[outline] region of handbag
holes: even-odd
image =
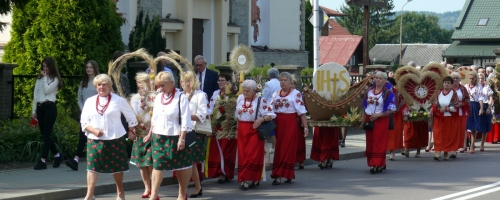
[[[259,126],[257,129],[260,141],[261,140],[265,140],[271,133],[276,127],[276,126],[272,119],[271,121],[263,121]],[[260,103],[262,97],[259,97],[258,100],[255,118],[256,121],[258,115]]]
[[[187,132],[185,138],[185,145],[186,147],[190,147],[196,143],[197,137],[195,131],[196,130],[192,130],[192,131]],[[179,112],[179,124],[181,127],[182,120],[181,116],[180,103],[181,96],[179,96],[178,106]],[[181,94],[182,96],[182,93]]]
[[[212,134],[212,130],[211,121],[209,117],[208,119],[203,122],[203,123],[200,121],[196,122],[195,128],[195,132],[198,133],[210,135]]]
[[[389,128],[387,129],[391,130],[394,130],[394,117],[392,113],[391,113],[389,117]]]
[[[372,130],[374,127],[374,122],[372,121],[366,121],[368,122],[364,122],[363,127],[364,130]]]

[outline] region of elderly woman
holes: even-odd
[[[272,106],[268,106],[266,98],[259,98],[256,94],[256,82],[252,80],[245,80],[242,84],[243,93],[238,97],[236,106],[235,115],[238,120],[237,140],[238,144],[238,182],[242,182],[240,188],[244,190],[258,186],[263,174],[264,166],[264,156],[265,140],[260,140],[257,129],[261,124],[262,122],[271,120],[276,116],[273,112]],[[295,155],[295,151],[293,151],[292,154]],[[289,161],[293,164],[293,160]]]
[[[374,80],[375,84],[367,91],[363,100],[363,105],[365,117],[365,122],[371,121],[374,125],[372,130],[366,130],[366,150],[365,155],[367,158],[367,163],[370,168],[370,173],[380,172],[387,167],[385,157],[386,153],[386,149],[388,139],[389,115],[396,110],[395,99],[393,92],[391,90],[392,86],[387,81],[387,74],[383,72],[377,72],[374,76]]]
[[[206,173],[208,178],[218,178],[218,183],[224,183],[230,180],[234,179],[234,173],[236,160],[237,140],[224,138],[218,139],[214,136],[212,136],[208,139],[207,154],[207,158],[208,158],[205,162],[208,168]],[[214,113],[214,109],[218,109],[215,111],[221,115],[226,112],[224,106],[222,106],[215,108],[216,104],[220,99],[225,99],[230,97],[225,93],[226,87],[230,87],[229,82],[231,80],[231,76],[227,74],[220,74],[218,78],[218,84],[220,89],[214,92],[210,100],[209,104],[208,115],[212,115]],[[222,128],[219,126],[214,128],[219,132]]]
[[[172,75],[168,72],[160,72],[155,78],[155,84],[159,87],[160,93],[156,95],[154,103],[151,125],[152,137],[153,164],[152,183],[152,192],[149,200],[157,199],[159,188],[163,179],[163,170],[172,170],[176,172],[179,187],[178,198],[180,200],[187,199],[187,188],[191,174],[192,161],[190,149],[186,146],[185,141],[187,133],[192,130],[191,115],[188,97],[175,89]]]
[[[466,126],[467,130],[471,132],[470,153],[472,154],[474,153],[475,145],[474,143],[477,135],[477,133],[481,131],[481,122],[480,115],[482,115],[485,110],[482,109],[484,108],[483,101],[483,88],[481,84],[480,85],[478,79],[478,75],[474,70],[470,74],[470,82],[466,86],[467,92],[469,93],[470,99],[469,105],[470,107],[470,114],[467,120]]]
[[[480,152],[484,151],[484,144],[487,133],[491,131],[492,122],[491,124],[492,114],[491,116],[492,105],[490,102],[494,101],[493,100],[492,98],[493,92],[489,85],[485,82],[486,77],[484,73],[479,73],[478,76],[479,80],[479,84],[482,89],[480,100],[480,105],[482,100],[482,104],[479,115],[480,115],[480,124],[478,132],[482,133],[482,138],[480,148]],[[472,141],[471,139],[471,144],[473,144]]]
[[[500,94],[500,81],[490,79],[490,84],[494,95],[492,95],[492,100],[490,103],[492,108],[492,118],[493,116],[492,125],[492,129],[485,139],[486,142],[490,142],[493,144],[497,144],[499,139],[500,131],[500,96],[497,94]]]
[[[273,185],[281,185],[281,178],[285,178],[287,179],[286,183],[289,183],[295,178],[294,169],[296,159],[297,147],[297,139],[296,134],[300,133],[297,116],[300,116],[302,127],[306,127],[301,133],[306,138],[308,134],[307,121],[305,116],[307,111],[302,100],[302,96],[299,91],[292,88],[292,78],[289,72],[282,72],[279,77],[281,89],[273,94],[271,104],[274,108],[276,115],[275,124],[276,122],[276,141],[277,141],[273,164],[273,168],[271,176],[274,180]]]
[[[129,139],[135,139],[134,128],[137,124],[136,116],[125,99],[115,94],[111,93],[112,82],[110,77],[105,74],[100,74],[94,78],[93,85],[96,87],[98,94],[87,99],[82,110],[81,119],[81,125],[88,138],[87,145],[87,194],[85,199],[94,199],[94,190],[98,177],[98,173],[109,173],[113,174],[115,180],[117,191],[117,199],[124,199],[125,197],[122,183],[123,181],[123,172],[129,170],[127,153],[125,144],[126,140],[124,136],[127,132],[123,127],[121,123],[121,113],[125,116],[128,126],[128,135]]]
[[[204,92],[199,90],[200,84],[194,73],[191,71],[189,71],[184,73],[181,77],[181,85],[183,89],[184,93],[188,98],[189,102],[190,118],[194,128],[197,123],[204,123],[207,117],[207,104],[208,106],[207,96]],[[199,174],[198,173],[197,165],[203,163],[205,159],[205,155],[207,138],[206,134],[196,133],[197,138],[195,145],[191,147],[191,154],[193,165],[191,174],[191,178],[195,185],[195,192],[189,197],[194,198],[202,195],[202,191]]]
[[[466,130],[466,122],[469,115],[470,108],[469,107],[469,103],[470,99],[469,94],[464,86],[460,84],[461,80],[461,74],[457,72],[453,72],[451,75],[453,82],[452,89],[456,92],[459,103],[457,105],[458,109],[457,113],[458,119],[457,134],[458,134],[460,138],[459,143],[462,150],[459,152],[464,153],[466,146],[467,131]],[[456,158],[456,152],[453,152],[450,156],[450,158]]]
[[[439,92],[437,97],[435,101],[432,106],[432,111],[430,115],[434,116],[433,130],[434,136],[434,149],[435,153],[434,160],[441,161],[441,152],[444,152],[443,157],[444,160],[448,160],[448,152],[456,151],[460,145],[460,138],[463,136],[458,134],[457,130],[458,128],[456,121],[457,113],[459,102],[457,94],[452,88],[453,79],[448,76],[443,79],[443,89]]]
[[[133,144],[131,156],[130,163],[140,168],[140,172],[145,188],[142,198],[148,198],[151,194],[151,184],[152,166],[151,139],[151,134],[149,130],[151,122],[151,117],[150,112],[153,108],[149,108],[145,103],[145,96],[148,91],[151,91],[149,75],[143,72],[137,73],[135,78],[137,85],[138,89],[138,93],[132,95],[130,99],[130,103],[133,110],[139,120],[141,131],[148,135],[138,135],[136,139]]]

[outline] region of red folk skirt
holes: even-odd
[[[367,162],[368,166],[380,166],[378,167],[386,166],[386,150],[388,135],[389,117],[381,117],[374,121],[374,128],[371,130],[366,130],[366,148],[365,155],[367,158]],[[366,115],[365,119],[366,121],[370,120],[371,115]]]
[[[426,147],[428,144],[428,130],[429,132],[428,124],[428,120],[424,120],[426,121],[408,121],[404,123],[404,147],[407,148],[419,148]]]
[[[297,163],[300,162],[304,162],[306,159],[306,140],[304,136],[304,132],[302,127],[300,125],[298,120],[297,125],[298,123],[297,130],[297,149],[295,162]]]
[[[236,160],[237,143],[237,139],[227,139],[225,138],[221,139],[217,139],[214,137],[209,137],[208,141],[207,152],[207,158],[205,161],[205,171],[206,177],[211,178],[216,178],[221,175],[225,175],[230,180],[234,179],[235,164]],[[221,167],[224,166],[224,168]]]
[[[433,135],[434,137],[434,151],[442,151],[446,152],[457,151],[460,147],[460,137],[465,137],[461,133],[459,136],[457,129],[459,128],[457,125],[457,118],[452,116],[443,117],[443,116],[434,115]]]
[[[493,122],[491,131],[487,134],[485,141],[488,142],[498,142],[500,133],[500,124],[496,123],[494,123]]]
[[[259,181],[263,177],[264,163],[264,158],[265,152],[264,148],[265,144],[265,140],[260,140],[257,130],[252,127],[254,122],[247,122],[239,121],[238,124],[237,140],[238,158],[238,182],[247,181]]]
[[[386,147],[388,151],[402,149],[403,147],[403,126],[404,128],[403,122],[403,118],[402,109],[398,110],[400,111],[396,111],[393,115],[394,121],[394,129],[388,131],[388,136],[387,147]]]
[[[340,129],[339,127],[315,127],[314,132],[311,150],[310,159],[317,161],[322,162],[328,159],[339,160],[339,151],[338,140]]]
[[[297,134],[298,130],[297,115],[296,113],[277,113],[275,119],[276,127],[275,131],[276,141],[276,147],[274,155],[273,166],[271,177],[274,178],[283,177],[281,178],[294,179],[295,177],[294,172],[294,168],[296,159],[297,147]]]

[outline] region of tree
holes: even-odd
[[[389,29],[393,26],[394,22],[393,17],[395,13],[391,11],[394,7],[393,0],[385,0],[387,4],[387,7],[381,8],[370,7],[370,15],[369,44],[369,48],[373,47],[376,43],[388,43],[391,39]],[[354,35],[358,35],[362,36],[364,31],[364,14],[362,6],[346,5],[342,5],[339,11],[349,16],[339,17],[335,20],[343,27],[347,29],[350,33]]]
[[[106,73],[108,64],[114,51],[123,50],[123,45],[121,38],[120,27],[124,21],[115,11],[115,4],[110,1],[94,0],[77,1],[69,0],[39,0],[28,2],[22,9],[14,6],[11,39],[5,48],[4,61],[19,64],[14,70],[15,75],[37,75],[40,70],[41,62],[45,57],[50,56],[54,58],[62,76],[81,75],[84,71],[85,63],[89,60],[97,60],[101,71]],[[35,80],[33,79],[23,80],[16,79],[14,91],[15,113],[18,117],[29,115],[32,101],[33,88]],[[63,78],[63,88],[59,91],[58,104],[62,104],[65,108],[74,112],[78,112],[76,101],[76,94],[80,79],[75,80]]]
[[[140,11],[136,20],[136,24],[130,34],[129,39],[129,51],[134,51],[141,48],[145,48],[150,54],[155,55],[159,52],[165,50],[166,44],[166,38],[162,36],[161,25],[158,16],[154,16],[151,21],[147,14],[143,24],[143,18],[144,16],[143,11]]]
[[[313,51],[314,53],[314,43],[313,38],[314,40],[313,28],[314,28],[312,24],[311,24],[308,19],[306,22],[305,29],[305,50],[309,52],[308,57],[308,64],[309,66],[313,66],[314,64],[313,55],[314,57]],[[311,16],[312,12],[312,7],[310,1],[311,0],[307,0],[305,6],[306,7],[305,12],[306,13],[305,16],[307,17]]]
[[[14,6],[19,7],[19,8],[24,6],[30,0],[0,0],[0,15],[5,15],[9,14]],[[8,23],[0,22],[0,32],[2,32],[7,24]]]
[[[393,37],[390,42],[393,43],[399,43],[399,36],[401,17],[403,17],[402,38],[403,43],[434,43],[447,44],[451,43],[451,37],[454,30],[448,30],[439,26],[438,22],[439,20],[437,16],[433,15],[427,15],[423,13],[411,12],[405,12],[405,13],[396,17],[396,24],[391,28],[389,32],[393,33],[397,33],[397,37]]]

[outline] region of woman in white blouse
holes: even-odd
[[[148,198],[151,194],[151,185],[152,163],[151,140],[144,141],[144,137],[147,136],[146,134],[152,134],[149,130],[151,123],[151,115],[152,109],[146,105],[146,95],[151,89],[150,82],[150,78],[149,74],[142,72],[138,72],[135,77],[136,82],[138,89],[138,93],[134,94],[130,97],[130,104],[139,121],[140,125],[140,129],[135,129],[142,132],[144,134],[137,134],[137,137],[133,144],[132,149],[130,163],[140,168],[140,172],[145,188],[142,198]],[[149,139],[151,136],[149,135]]]
[[[478,133],[482,133],[482,137],[481,141],[480,150],[481,152],[484,151],[484,142],[488,133],[491,131],[492,124],[491,119],[492,119],[492,115],[491,111],[492,109],[493,101],[492,94],[493,96],[493,91],[490,86],[486,83],[485,82],[486,77],[484,73],[480,73],[478,74],[479,82],[480,87],[481,85],[482,91],[480,101],[482,101],[482,106],[479,113],[480,117],[480,124],[479,128]]]
[[[176,90],[173,78],[171,74],[167,72],[160,72],[155,78],[155,84],[159,87],[160,93],[156,95],[153,108],[153,113],[151,122],[152,140],[153,161],[152,190],[150,200],[157,199],[159,188],[163,179],[163,170],[175,170],[179,186],[178,200],[182,200],[187,198],[187,188],[191,174],[192,161],[189,147],[186,147],[185,140],[187,132],[191,131],[193,127],[191,121],[188,96]],[[143,140],[147,141],[150,137],[146,136]]]
[[[366,130],[366,150],[365,155],[367,158],[367,163],[370,168],[370,173],[380,172],[386,168],[386,148],[388,139],[389,125],[389,115],[396,110],[395,97],[392,91],[392,85],[387,80],[387,74],[383,72],[377,72],[374,76],[375,85],[368,90],[363,101],[363,105],[365,118],[365,122],[372,121],[374,125],[372,130]]]
[[[62,84],[59,72],[52,57],[46,57],[42,62],[42,70],[35,83],[33,105],[31,115],[32,118],[38,118],[39,122],[39,128],[41,132],[44,143],[42,149],[41,158],[34,167],[35,170],[47,169],[46,160],[48,156],[49,150],[54,154],[55,160],[54,158],[53,168],[58,168],[63,159],[59,153],[51,136],[52,131],[57,117],[56,97],[58,90],[62,89]]]
[[[105,74],[100,74],[94,78],[93,84],[97,89],[98,94],[87,99],[84,105],[81,116],[81,128],[85,131],[88,138],[87,145],[87,194],[85,199],[95,199],[94,194],[94,190],[98,177],[98,173],[112,173],[115,180],[117,191],[117,199],[124,199],[125,197],[122,183],[123,181],[123,172],[129,170],[126,146],[126,140],[123,136],[128,133],[129,139],[135,139],[134,128],[137,124],[137,120],[133,111],[126,100],[118,95],[110,92],[112,85],[111,78]],[[128,124],[128,131],[124,129],[121,120],[121,114],[124,115]]]
[[[236,106],[235,115],[238,120],[237,140],[238,156],[238,182],[242,182],[240,188],[244,190],[258,186],[261,179],[264,168],[265,140],[260,140],[257,129],[263,121],[270,121],[276,116],[273,112],[272,107],[268,105],[266,98],[259,98],[256,94],[256,82],[252,80],[245,80],[242,85],[243,94],[239,95]],[[292,151],[291,154],[295,155],[296,151]],[[294,159],[289,162],[294,162]]]
[[[190,119],[194,128],[197,123],[204,123],[207,117],[208,103],[207,96],[204,92],[199,90],[200,84],[194,73],[191,70],[182,74],[181,79],[181,85],[183,89],[183,93],[187,96],[189,101]],[[190,197],[195,198],[202,195],[202,190],[197,166],[204,162],[206,149],[207,138],[206,134],[196,133],[197,139],[195,145],[191,147],[191,154],[193,165],[191,175],[191,179],[194,181],[195,189],[193,193]]]
[[[97,94],[97,90],[93,84],[94,78],[99,74],[99,70],[97,62],[93,60],[91,60],[86,63],[85,69],[85,73],[83,75],[82,81],[79,86],[77,95],[78,103],[81,112],[84,104],[88,98]],[[78,166],[79,158],[84,156],[83,152],[85,146],[87,142],[87,137],[82,129],[80,132],[78,144],[77,145],[76,154],[73,159],[69,159],[65,161],[65,164],[72,169],[76,171],[78,170]]]
[[[301,132],[300,127],[298,123],[297,116],[301,118],[302,127],[307,127],[302,131],[305,138],[308,134],[308,128],[306,117],[307,110],[305,108],[301,93],[299,91],[292,88],[292,78],[290,73],[286,72],[282,72],[279,76],[281,90],[274,92],[272,98],[271,106],[274,106],[274,111],[276,114],[275,122],[277,127],[275,131],[276,141],[276,147],[274,155],[273,168],[271,176],[274,180],[273,185],[281,185],[281,178],[285,178],[287,179],[286,183],[290,183],[295,177],[294,168],[296,160],[297,146],[297,132]]]
[[[484,112],[483,107],[484,107],[483,102],[483,97],[482,93],[483,89],[481,84],[479,84],[477,72],[473,71],[470,74],[470,82],[465,86],[469,94],[470,98],[469,107],[470,105],[470,114],[467,120],[466,125],[467,131],[471,133],[470,148],[470,154],[474,154],[475,145],[475,141],[477,134],[480,130],[481,123],[480,122],[480,115]]]

